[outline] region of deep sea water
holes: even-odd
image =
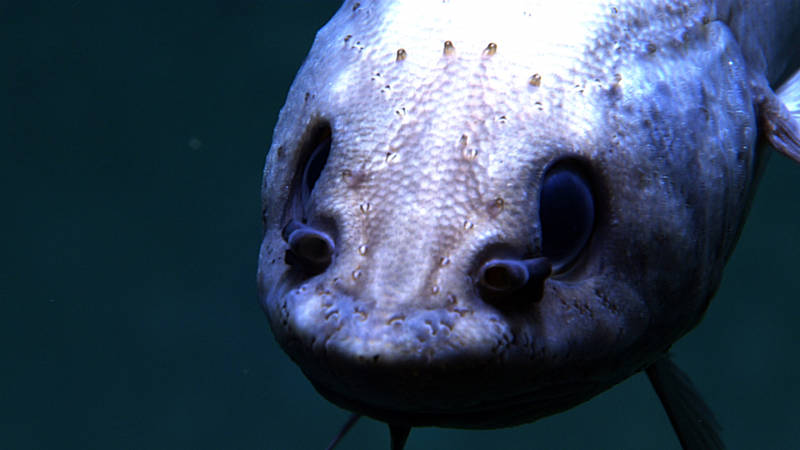
[[[261,170],[279,108],[316,31],[339,6],[336,1],[260,2],[232,1],[108,2],[80,0],[57,2],[0,2],[0,96],[0,190],[3,194],[3,256],[0,271],[0,405],[0,447],[17,449],[62,448],[323,449],[348,414],[322,399],[274,341],[255,297],[255,269],[260,236],[259,191]],[[724,436],[731,449],[796,447],[800,441],[796,425],[796,404],[800,399],[800,365],[797,354],[800,283],[797,258],[800,253],[800,168],[778,155],[771,160],[740,242],[703,324],[673,347],[677,361],[691,375],[724,426]],[[568,412],[517,428],[491,431],[413,430],[407,449],[576,449],[587,448],[648,449],[679,448],[666,417],[643,374]],[[363,419],[343,442],[340,449],[388,449],[388,432],[383,424]]]

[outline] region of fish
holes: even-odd
[[[774,151],[800,163],[800,1],[574,1],[380,0],[359,2],[347,0],[318,34],[286,97],[266,157],[262,188],[263,237],[259,252],[257,278],[259,299],[276,340],[324,398],[354,413],[330,447],[363,415],[388,423],[392,449],[402,449],[412,427],[497,428],[519,425],[568,410],[642,371],[649,377],[683,448],[724,448],[717,422],[686,374],[670,358],[670,346],[701,322],[734,248],[767,159]]]

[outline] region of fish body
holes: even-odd
[[[671,345],[700,321],[716,289],[743,224],[769,144],[800,162],[799,78],[790,78],[800,65],[800,2],[670,1],[635,2],[449,1],[380,0],[346,3],[320,32],[288,95],[267,154],[262,195],[265,230],[259,257],[258,281],[261,301],[277,340],[323,395],[340,406],[399,427],[428,426],[488,428],[518,425],[571,408],[644,369],[670,412],[670,400],[687,393],[685,404],[697,402],[688,384],[664,357]],[[678,414],[705,409],[677,407]],[[771,86],[786,84],[779,97]]]

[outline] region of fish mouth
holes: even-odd
[[[462,366],[459,370],[425,367],[384,367],[379,370],[359,370],[346,386],[339,383],[330,383],[328,378],[316,378],[311,371],[303,369],[316,390],[328,400],[341,407],[384,422],[415,427],[422,426],[474,429],[489,429],[521,425],[571,408],[604,391],[615,383],[562,382],[549,384],[539,383],[522,391],[511,393],[507,390],[497,389],[498,384],[508,386],[512,381],[492,364]]]
[[[444,306],[400,309],[383,307],[384,302],[362,297],[314,278],[298,284],[278,282],[262,300],[275,335],[281,345],[323,396],[339,406],[383,421],[418,426],[440,426],[462,428],[494,428],[521,424],[571,408],[622,380],[639,368],[632,367],[620,371],[620,364],[602,358],[576,358],[553,353],[544,337],[533,332],[537,325],[534,313],[526,318],[533,323],[523,324],[493,308],[445,293]],[[418,299],[417,304],[438,304],[430,299]]]

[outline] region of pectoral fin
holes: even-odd
[[[781,153],[800,164],[800,71],[798,71],[777,90],[777,95],[770,92],[766,95],[760,105],[760,113],[762,118],[763,130],[773,147]]]
[[[724,445],[720,436],[720,428],[711,411],[692,384],[687,375],[683,372],[666,355],[647,368],[646,372],[668,416],[684,450],[703,450],[724,449]]]

